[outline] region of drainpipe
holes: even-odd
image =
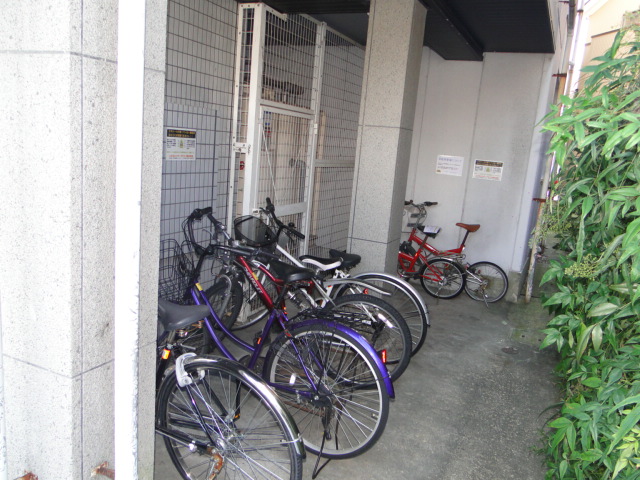
[[[4,382],[3,350],[2,335],[2,319],[1,296],[0,294],[0,480],[8,480],[7,452],[6,433],[5,399]]]
[[[141,188],[144,69],[145,0],[119,0],[118,5],[117,111],[116,183],[115,252],[115,330],[114,353],[114,411],[115,423],[114,432],[115,466],[119,479],[138,479],[138,348],[140,252]]]
[[[583,26],[584,0],[579,0],[576,8],[576,12],[574,20],[574,26],[567,79],[566,81],[564,94],[571,96],[575,81],[576,75],[579,75],[581,69],[584,52],[584,37]]]

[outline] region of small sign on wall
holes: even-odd
[[[476,159],[474,161],[473,178],[485,179],[489,180],[500,181],[502,180],[504,162],[497,161],[493,161],[481,160]]]
[[[438,155],[437,160],[436,169],[436,173],[440,174],[458,176],[462,176],[463,167],[464,161],[464,157],[455,156],[447,155]]]
[[[196,129],[190,129],[166,128],[165,145],[165,150],[166,160],[177,161],[185,161],[196,160]]]

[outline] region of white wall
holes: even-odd
[[[30,472],[46,480],[89,479],[93,468],[105,461],[114,466],[114,299],[114,223],[118,18],[118,1],[91,2],[59,2],[52,9],[35,2],[10,2],[0,30],[7,33],[0,38],[1,130],[14,132],[1,138],[3,173],[0,177],[0,251],[0,307],[4,396],[0,398],[0,415],[4,414],[6,437],[0,440],[7,466],[0,464],[0,477],[16,478]],[[156,244],[159,233],[160,170],[166,34],[166,0],[148,0],[146,22],[144,147],[141,217],[143,245]],[[153,477],[155,340],[157,319],[157,248],[146,249],[141,253],[140,317],[139,450],[139,478]],[[120,479],[132,472],[119,472]]]
[[[521,273],[527,260],[526,247],[536,207],[531,198],[539,196],[540,181],[545,160],[543,140],[536,125],[548,104],[552,73],[550,55],[530,54],[487,53],[483,62],[462,62],[446,61],[425,47],[423,51],[421,82],[419,88],[407,196],[417,202],[426,200],[439,202],[438,206],[429,208],[428,224],[441,226],[443,230],[433,242],[437,247],[451,248],[459,243],[462,237],[462,230],[455,226],[455,222],[480,223],[481,229],[469,237],[467,252],[469,262],[488,260],[499,264],[508,273]],[[473,178],[473,163],[476,159],[503,162],[503,172],[501,181]],[[461,176],[435,174],[438,154],[465,157]]]

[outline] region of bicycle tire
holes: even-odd
[[[369,319],[363,321],[350,321],[345,324],[365,338],[378,353],[386,349],[386,366],[392,380],[396,381],[403,374],[410,362],[412,344],[410,330],[401,314],[387,302],[374,296],[365,294],[348,294],[336,298],[333,302],[327,304],[326,309],[330,311],[366,313]],[[341,322],[339,317],[333,320]]]
[[[173,438],[163,435],[164,441],[170,457],[182,478],[190,480],[218,478],[215,472],[221,464],[220,478],[265,478],[298,480],[302,478],[302,463],[304,452],[299,444],[299,435],[295,422],[274,392],[258,377],[234,362],[221,358],[199,358],[185,364],[185,369],[194,383],[185,387],[178,386],[175,373],[165,376],[158,393],[156,417],[157,426],[172,433],[177,433],[208,446],[206,451],[195,451]],[[207,432],[203,429],[201,419],[205,421]],[[189,392],[195,400],[195,405],[190,401]]]
[[[430,321],[427,307],[420,297],[418,292],[409,284],[405,281],[386,274],[374,273],[355,274],[352,278],[362,280],[391,294],[389,295],[383,295],[378,293],[374,290],[368,290],[368,294],[382,299],[392,305],[404,318],[411,333],[412,347],[411,355],[413,356],[421,349],[425,342]],[[345,290],[349,288],[348,282],[345,287],[338,290],[336,295],[340,296]],[[359,292],[362,287],[355,287]]]
[[[244,293],[245,311],[239,315],[230,330],[240,330],[252,326],[265,319],[268,315],[269,311],[263,303],[256,296],[254,287],[245,282]],[[288,317],[292,318],[297,314],[305,310],[318,307],[314,300],[302,292],[307,287],[301,286],[290,286],[285,299]],[[267,276],[262,271],[259,277],[260,282],[265,288],[272,299],[277,299],[279,287]]]
[[[494,303],[502,299],[506,294],[508,287],[508,278],[505,272],[497,265],[491,262],[481,261],[473,264],[466,268],[467,271],[465,285],[465,291],[472,299],[489,303]]]
[[[249,281],[242,282],[243,294],[242,308],[230,328],[233,331],[245,329],[254,325],[265,319],[270,312],[262,302],[253,286]],[[263,272],[259,272],[259,281],[265,288],[272,299],[277,297],[278,288],[272,280]]]
[[[419,275],[421,283],[425,291],[430,295],[436,298],[445,299],[450,299],[456,297],[463,291],[465,284],[465,279],[464,270],[460,265],[453,261],[445,258],[436,258],[430,260],[421,269]]]
[[[204,292],[209,302],[221,321],[227,328],[231,328],[234,324],[241,310],[243,301],[243,288],[242,283],[236,277],[227,277],[230,284],[225,280],[220,280],[210,287]]]
[[[313,453],[328,458],[341,459],[354,457],[371,448],[383,433],[387,422],[389,410],[389,396],[384,384],[382,374],[371,353],[352,336],[332,326],[327,322],[300,325],[281,335],[272,343],[265,360],[263,378],[274,386],[295,420],[300,431],[306,448]],[[322,393],[311,398],[313,392],[307,377],[300,374],[306,369],[319,385]],[[296,351],[300,353],[304,365],[300,364]]]

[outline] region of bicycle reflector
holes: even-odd
[[[171,352],[171,350],[167,348],[164,348],[162,352],[161,357],[163,360],[167,360],[170,356]]]
[[[382,363],[386,365],[387,361],[387,350],[385,349],[380,350],[378,353],[382,361]]]

